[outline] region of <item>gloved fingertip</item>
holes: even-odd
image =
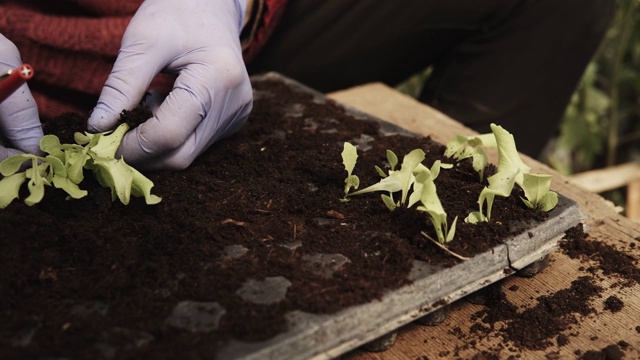
[[[113,128],[117,122],[119,115],[107,110],[100,107],[96,107],[91,113],[88,120],[88,130],[91,132],[103,132],[109,130]]]

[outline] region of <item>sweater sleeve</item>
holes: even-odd
[[[250,62],[265,45],[272,34],[283,14],[286,6],[287,0],[254,0],[252,16],[241,35],[241,40],[244,59],[246,63]]]
[[[53,2],[49,0],[6,0],[0,2],[0,32],[16,44],[20,51],[22,60],[33,65],[37,75],[29,83],[43,118],[50,118],[67,111],[86,112],[92,108],[110,72],[119,50],[122,37],[133,15],[143,0],[74,0]],[[287,0],[254,0],[250,18],[241,35],[245,62],[253,58],[266,43],[282,15]],[[170,85],[171,79],[160,75],[156,83],[163,88]]]

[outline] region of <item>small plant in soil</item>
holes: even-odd
[[[74,133],[76,144],[62,144],[56,135],[45,135],[40,142],[40,149],[47,155],[20,154],[9,157],[0,163],[0,172],[4,177],[0,182],[0,208],[5,208],[15,199],[19,197],[21,187],[26,181],[29,194],[24,201],[29,206],[39,203],[43,199],[46,185],[65,190],[69,198],[79,199],[87,195],[87,191],[80,189],[79,184],[84,180],[84,169],[89,170],[103,187],[111,188],[112,200],[118,199],[125,205],[129,203],[131,195],[145,198],[146,204],[158,204],[162,198],[150,193],[154,183],[134,168],[125,163],[124,159],[115,159],[116,151],[129,127],[127,123],[122,123],[114,131],[94,134],[88,133]],[[32,166],[23,171],[20,171],[26,161],[30,161]]]
[[[453,159],[457,162],[461,161],[467,158],[472,158],[472,164],[473,168],[479,175],[479,181],[484,181],[484,170],[488,163],[488,159],[484,149],[490,147],[494,148],[497,146],[495,136],[491,133],[466,137],[461,135],[457,135],[446,144],[445,156]]]
[[[430,169],[421,163],[425,158],[425,152],[420,149],[416,149],[404,156],[403,161],[399,170],[394,170],[399,160],[394,152],[387,150],[387,159],[391,167],[387,175],[380,167],[376,166],[376,170],[382,178],[379,182],[364,189],[348,194],[348,188],[345,189],[346,196],[363,194],[380,191],[386,192],[380,196],[388,209],[392,211],[406,203],[408,208],[418,204],[416,210],[426,212],[435,230],[439,242],[443,244],[452,240],[454,236],[457,216],[453,221],[450,227],[447,222],[447,215],[438,197],[435,182],[441,168],[451,168],[451,164],[442,164],[439,160],[434,162]],[[345,149],[352,149],[342,153],[343,163],[350,164],[351,168],[347,170],[348,176],[345,182],[349,184],[349,178],[356,175],[351,175],[351,171],[355,165],[357,157],[355,146],[345,142]],[[394,200],[394,195],[397,191],[401,193],[399,201]]]
[[[554,208],[558,202],[558,194],[550,190],[552,176],[543,174],[532,174],[529,167],[520,159],[513,135],[500,126],[491,123],[492,133],[468,137],[456,136],[448,142],[444,155],[458,162],[468,158],[472,158],[473,169],[479,174],[479,180],[483,181],[485,169],[488,162],[484,149],[488,147],[497,147],[499,156],[497,172],[487,179],[488,185],[481,192],[478,199],[479,211],[471,212],[464,220],[469,223],[490,222],[491,212],[495,196],[508,197],[517,183],[524,193],[521,199],[527,207],[547,212]],[[346,141],[342,157],[347,173],[344,202],[350,196],[380,191],[385,192],[381,197],[388,209],[392,211],[399,206],[406,205],[410,208],[417,203],[416,210],[426,212],[435,230],[439,244],[446,244],[454,239],[457,216],[449,227],[447,215],[437,194],[435,181],[441,169],[451,169],[453,165],[445,164],[438,160],[429,168],[422,164],[426,154],[420,149],[415,149],[405,156],[399,170],[395,170],[399,158],[391,150],[387,150],[387,158],[390,168],[387,175],[379,166],[374,167],[381,178],[379,182],[361,190],[350,192],[351,188],[358,189],[360,179],[352,173],[358,157],[356,147]],[[400,192],[400,199],[394,200],[394,194]],[[486,203],[486,212],[483,212]]]
[[[347,176],[345,179],[345,186],[344,193],[345,195],[342,201],[348,201],[347,197],[349,192],[351,188],[358,189],[359,185],[359,179],[357,175],[351,175],[357,161],[357,150],[355,146],[345,141],[344,148],[342,154],[343,163],[347,172]]]
[[[498,150],[498,169],[497,173],[488,178],[489,185],[482,190],[478,198],[479,211],[470,213],[465,221],[475,223],[482,221],[489,221],[491,217],[491,212],[495,196],[509,197],[515,184],[519,185],[523,190],[526,198],[522,199],[528,207],[541,210],[547,212],[554,208],[558,201],[557,193],[550,191],[551,175],[531,174],[530,169],[519,157],[513,135],[498,125],[491,124],[491,128],[494,135]],[[486,200],[486,213],[482,211]]]

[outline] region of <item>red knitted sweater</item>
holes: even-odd
[[[36,76],[30,82],[30,87],[36,99],[42,118],[49,118],[68,111],[87,113],[94,105],[115,60],[125,28],[143,0],[69,0],[65,1],[33,0],[5,0],[0,3],[0,33],[14,42],[20,51],[23,62],[30,63],[36,71]],[[284,10],[287,0],[254,0],[254,16],[249,23],[242,39],[245,61],[249,61],[266,42]],[[159,77],[155,83],[168,86],[170,79]]]

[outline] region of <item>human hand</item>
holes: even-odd
[[[42,125],[39,118],[37,106],[27,84],[23,84],[12,94],[6,99],[0,103],[0,161],[10,156],[26,152],[26,153],[40,154],[39,143],[43,135]],[[19,67],[22,63],[17,47],[9,40],[0,33],[0,73],[3,74],[12,69]]]
[[[91,131],[100,132],[115,128],[121,109],[133,109],[143,98],[154,77],[161,71],[177,76],[173,88],[166,98],[149,97],[153,117],[126,134],[118,152],[129,163],[145,170],[164,169],[183,169],[190,165],[194,159],[216,141],[233,133],[244,123],[252,107],[252,91],[247,72],[244,65],[239,38],[246,5],[244,0],[192,0],[184,1],[162,0],[146,0],[133,17],[123,37],[120,52],[98,102],[89,119],[88,125]]]

